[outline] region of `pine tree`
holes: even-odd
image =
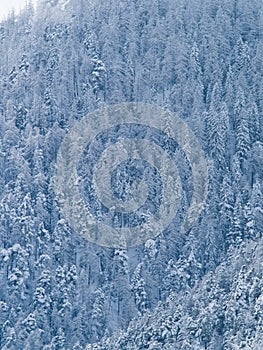
[[[142,264],[139,264],[136,268],[133,275],[132,282],[132,288],[134,295],[135,302],[139,315],[143,315],[146,311],[147,307],[147,295],[145,289],[145,283],[142,276]]]
[[[231,226],[230,230],[227,234],[227,243],[230,245],[238,245],[242,242],[243,238],[243,227],[244,229],[243,222],[243,214],[241,196],[237,195],[234,206],[233,210],[233,214]]]
[[[95,291],[94,296],[94,301],[91,314],[91,339],[94,343],[94,341],[98,341],[102,336],[104,332],[105,326],[105,311],[104,307],[105,299],[105,295],[104,291],[100,288]]]

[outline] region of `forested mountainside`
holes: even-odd
[[[92,0],[41,0],[35,10],[31,4],[17,17],[11,16],[0,24],[0,312],[0,349],[5,350],[111,349],[228,350],[247,349],[258,350],[263,348],[263,165],[263,5],[261,0]],[[105,247],[88,241],[72,229],[60,211],[52,180],[55,173],[57,154],[64,137],[80,119],[99,108],[122,102],[139,102],[155,104],[175,113],[191,127],[205,152],[209,178],[206,204],[199,221],[184,235],[176,223],[156,237],[136,247],[124,249]]]

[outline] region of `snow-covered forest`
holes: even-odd
[[[12,16],[0,23],[0,350],[96,350],[154,349],[179,350],[258,350],[263,348],[263,52],[263,5],[261,0],[41,0],[35,9],[30,3],[18,17]],[[176,113],[192,128],[206,155],[209,181],[206,205],[197,224],[184,236],[176,226],[134,248],[122,249],[107,248],[89,242],[72,230],[61,213],[52,184],[58,150],[64,137],[77,121],[98,108],[120,102],[141,102],[155,104]]]

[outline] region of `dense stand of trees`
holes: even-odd
[[[263,329],[262,241],[263,221],[263,63],[263,9],[261,0],[147,0],[67,1],[41,0],[35,10],[30,2],[19,17],[11,16],[0,24],[0,343],[0,349],[53,349],[190,349],[261,349]],[[89,243],[70,230],[59,210],[52,185],[57,152],[65,134],[77,120],[99,107],[114,103],[133,101],[155,103],[178,113],[195,132],[206,154],[209,173],[209,189],[206,207],[199,224],[183,237],[176,227],[141,246],[133,249],[121,250],[100,247]]]

